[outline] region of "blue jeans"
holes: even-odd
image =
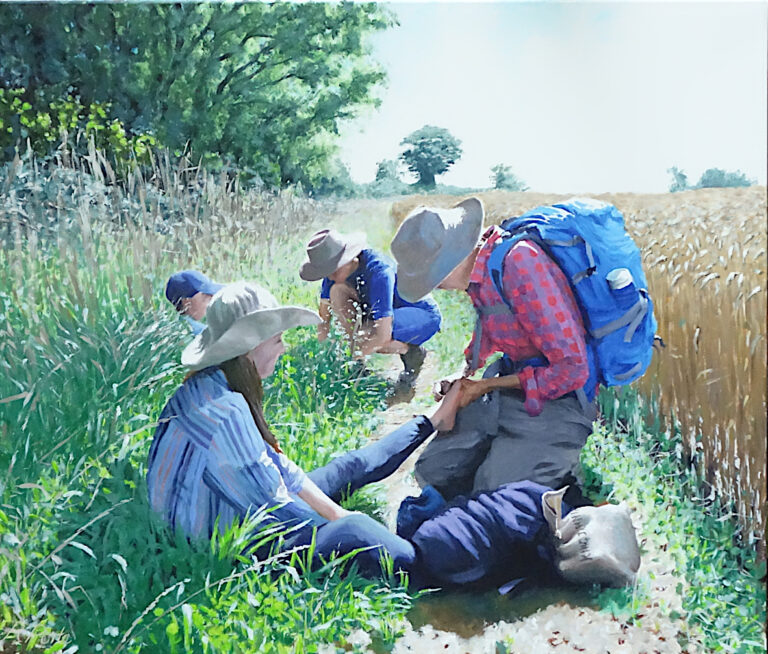
[[[436,305],[433,309],[408,306],[394,309],[392,336],[393,340],[416,345],[420,345],[427,341],[439,331],[441,323],[441,315]]]
[[[336,458],[327,465],[308,473],[309,478],[334,501],[339,501],[343,493],[350,493],[369,483],[380,481],[394,472],[416,448],[430,436],[434,430],[430,421],[424,416],[419,416],[406,423],[382,439]],[[383,525],[367,515],[355,514],[317,527],[315,556],[328,559],[332,552],[343,555],[361,548],[368,548],[354,556],[361,574],[372,578],[381,573],[380,560],[382,552],[386,551],[393,559],[395,569],[410,572],[415,559],[415,550],[410,542],[392,533]],[[313,528],[308,526],[299,531],[298,536],[289,540],[292,546],[310,543]]]

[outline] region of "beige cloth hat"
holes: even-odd
[[[556,567],[565,579],[574,583],[592,584],[596,583],[618,587],[634,583],[641,561],[639,546],[628,506],[624,502],[618,505],[586,506],[575,509],[562,519],[562,498],[568,487],[543,493],[541,500],[543,515],[551,530],[556,551]]]
[[[272,294],[261,286],[243,281],[239,281],[225,286],[215,293],[206,313],[207,327],[183,350],[181,363],[195,371],[218,364],[248,352],[258,345],[278,333],[297,326],[315,325],[321,322],[319,315],[313,311],[295,306],[280,306]]]
[[[407,301],[413,302],[419,300],[440,284],[472,251],[476,245],[482,229],[484,210],[481,199],[475,197],[464,200],[450,209],[419,207],[413,210],[400,226],[391,244],[391,251],[397,262],[398,292]]]
[[[361,233],[356,233],[345,235],[331,229],[326,229],[315,232],[307,246],[307,260],[301,264],[299,273],[301,278],[307,281],[316,281],[330,275],[340,267],[354,259],[366,246],[365,236]]]

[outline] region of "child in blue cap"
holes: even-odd
[[[211,280],[199,271],[193,270],[183,270],[170,276],[167,282],[165,292],[167,298],[183,318],[188,322],[193,334],[197,335],[205,329],[205,324],[200,322],[205,315],[213,295],[224,286]]]

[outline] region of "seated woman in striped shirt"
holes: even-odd
[[[219,532],[260,507],[270,508],[269,518],[293,527],[285,542],[290,546],[306,544],[316,537],[316,554],[326,558],[334,551],[343,554],[361,548],[369,548],[356,557],[363,574],[378,574],[381,547],[392,555],[396,568],[408,570],[415,558],[413,545],[364,514],[347,511],[338,504],[342,493],[387,477],[433,432],[452,428],[458,401],[460,386],[447,395],[430,418],[419,415],[383,439],[344,455],[308,474],[283,454],[264,417],[262,379],[272,374],[278,357],[284,352],[282,332],[295,326],[319,324],[319,315],[305,308],[280,306],[269,292],[254,284],[239,281],[217,292],[207,310],[208,327],[182,352],[182,363],[192,371],[162,411],[149,455],[147,479],[151,506],[171,524],[190,536],[211,537],[217,523]]]

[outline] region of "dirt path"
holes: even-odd
[[[439,652],[481,654],[498,654],[502,652],[525,654],[584,652],[591,654],[693,654],[703,651],[683,620],[671,617],[682,612],[682,594],[686,592],[686,581],[675,576],[673,561],[662,548],[643,535],[643,507],[630,503],[636,530],[644,550],[637,582],[650,589],[650,598],[638,612],[639,618],[630,625],[606,612],[599,612],[589,606],[585,593],[545,593],[533,598],[503,598],[493,591],[485,595],[449,593],[438,593],[435,597],[418,601],[404,625],[404,634],[391,650],[395,654],[430,654]],[[411,396],[396,398],[382,415],[384,421],[373,438],[383,436],[415,415],[430,411],[432,386],[437,377],[437,362],[430,352]],[[392,232],[388,201],[366,201],[342,205],[336,213],[339,228],[350,230],[364,224],[372,245],[385,249]],[[382,483],[386,496],[385,522],[394,531],[398,506],[404,497],[421,493],[411,472],[424,444],[397,471]],[[370,651],[370,638],[366,632],[357,631],[350,634],[349,642],[358,651]],[[391,368],[384,373],[394,378],[399,371],[399,361],[392,357]],[[682,634],[689,643],[684,650],[679,643]]]
[[[641,618],[630,625],[607,613],[588,607],[585,597],[553,597],[554,604],[546,605],[534,610],[519,606],[519,599],[495,597],[495,593],[481,595],[441,593],[426,602],[427,610],[413,610],[411,620],[404,625],[405,633],[395,644],[393,654],[440,652],[482,654],[496,654],[503,651],[524,654],[582,652],[593,654],[675,654],[700,652],[694,635],[688,634],[685,621],[671,617],[682,612],[682,598],[676,587],[684,593],[685,581],[675,576],[673,562],[661,547],[654,547],[643,536],[642,507],[631,506],[636,529],[645,550],[639,575],[640,583],[650,585],[650,601],[639,611]],[[435,355],[430,353],[411,397],[397,398],[382,415],[384,421],[373,438],[383,436],[415,415],[426,412],[432,404],[429,393],[437,375]],[[394,531],[398,506],[405,496],[419,494],[420,490],[413,476],[413,465],[425,444],[410,457],[397,472],[381,483],[385,491],[387,504],[385,515],[387,526]],[[354,635],[359,646],[366,647],[370,641],[363,632]],[[686,634],[689,644],[684,650],[678,642],[680,634]],[[392,377],[397,373],[394,367],[386,373]],[[489,615],[483,618],[482,609],[487,606]],[[497,642],[505,642],[507,650],[497,646]]]
[[[415,416],[429,412],[434,405],[430,397],[432,385],[437,376],[434,353],[429,352],[421,372],[416,381],[415,387],[408,397],[398,396],[391,399],[389,408],[382,413],[383,421],[378,430],[372,437],[375,440],[389,433]],[[415,462],[425,447],[424,442],[397,471],[379,484],[384,488],[386,497],[385,524],[394,532],[398,507],[404,498],[410,495],[419,495],[421,491],[413,476],[413,469]],[[399,366],[397,370],[388,371],[388,375],[394,378],[399,371]]]

